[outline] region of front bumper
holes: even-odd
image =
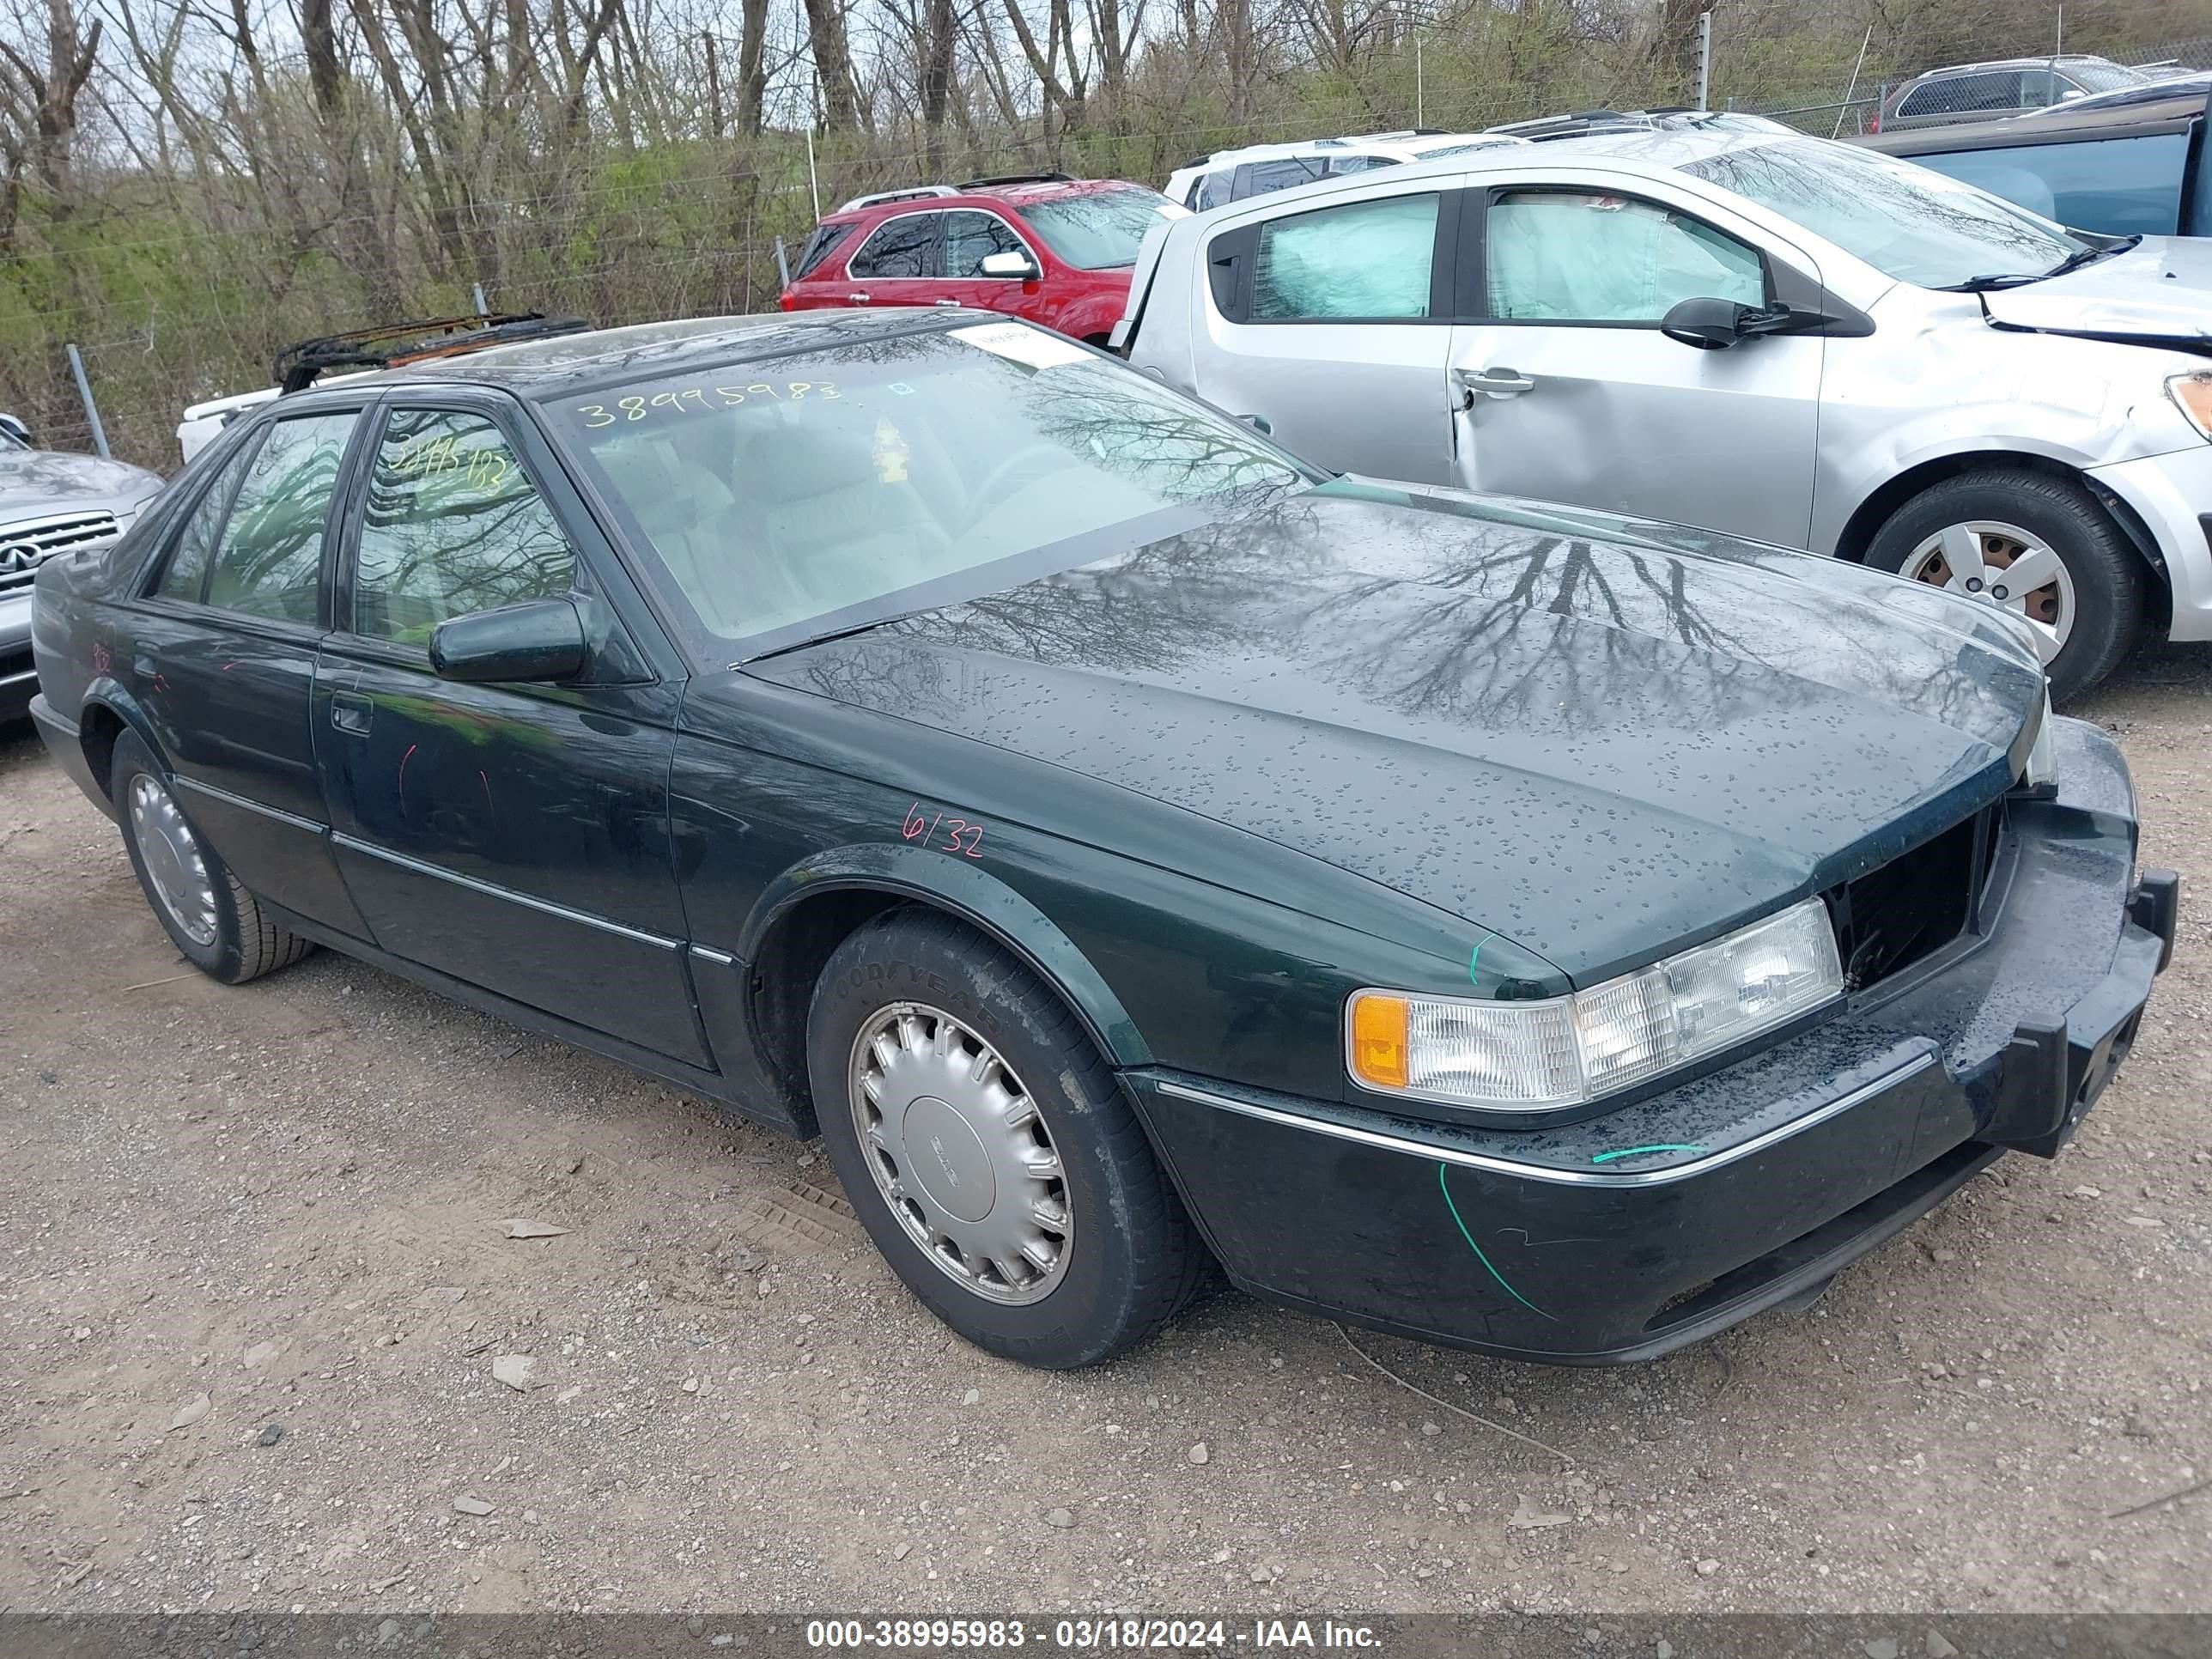
[[[1978,934],[1852,1001],[1838,1017],[1720,1072],[1596,1119],[1545,1131],[1484,1131],[1148,1069],[1124,1074],[1195,1216],[1233,1280],[1261,1296],[1413,1337],[1530,1359],[1599,1364],[1650,1358],[1722,1329],[1821,1282],[1931,1208],[2009,1148],[2055,1153],[2126,1058],[2154,978],[2169,957],[2179,903],[2175,877],[2132,874],[2136,834],[2131,787],[2117,749],[2094,727],[2058,721],[2059,798],[2016,801]]]
[[[2148,530],[2164,564],[2172,597],[2172,622],[2167,637],[2179,642],[2212,640],[2212,447],[2210,442],[2177,452],[2088,470],[2087,477],[2129,506]]]

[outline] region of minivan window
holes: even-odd
[[[1250,311],[1251,321],[1417,319],[1429,315],[1436,225],[1440,198],[1434,193],[1384,198],[1285,216],[1261,224],[1254,259]]]
[[[1682,172],[1736,193],[1849,252],[1892,277],[1929,288],[1948,288],[1990,274],[2038,276],[2092,244],[2004,200],[1925,167],[1862,149],[1810,138],[1785,140],[1717,154],[1681,166]]]
[[[1251,195],[1266,194],[1317,181],[1328,174],[1328,158],[1317,155],[1308,157],[1290,157],[1253,164],[1249,188],[1244,193]]]

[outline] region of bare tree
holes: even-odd
[[[95,17],[87,29],[81,23],[72,0],[46,0],[44,64],[35,63],[15,45],[0,38],[0,96],[5,96],[8,220],[11,227],[23,173],[26,167],[54,217],[67,216],[76,206],[75,179],[79,123],[79,99],[95,64],[105,24]]]

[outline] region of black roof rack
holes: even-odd
[[[964,181],[958,186],[962,191],[1037,183],[1062,183],[1077,182],[1073,176],[1056,170],[975,178]]]
[[[472,315],[386,325],[312,339],[287,346],[278,352],[272,366],[272,380],[286,395],[306,389],[325,371],[338,368],[386,368],[466,353],[516,341],[550,337],[589,331],[591,325],[582,318],[526,313]]]

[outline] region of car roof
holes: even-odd
[[[869,311],[816,311],[696,318],[604,329],[487,348],[475,352],[325,382],[295,396],[420,385],[489,386],[530,399],[629,379],[696,362],[729,362],[770,358],[832,345],[884,340],[931,328],[985,320],[1020,324],[998,313],[950,311],[931,307],[883,307]]]
[[[898,200],[873,202],[822,215],[820,223],[855,223],[877,216],[889,217],[906,213],[951,210],[966,204],[1014,207],[1117,190],[1151,189],[1129,180],[1116,179],[1039,180],[946,187],[945,194],[901,196]]]
[[[1208,171],[1227,165],[1278,159],[1394,151],[1417,155],[1430,149],[1485,140],[1504,142],[1503,136],[1480,133],[1403,129],[1360,134],[1251,144],[1216,151],[1188,163],[1177,172]]]
[[[2185,85],[2155,83],[2093,100],[2087,99],[1998,120],[1936,126],[1865,137],[1850,141],[1881,152],[1905,156],[1980,149],[2000,149],[2070,136],[2092,137],[2154,127],[2181,127],[2205,114],[2209,82],[2200,77]]]
[[[1490,155],[1480,152],[1409,164],[1407,173],[1500,170],[1546,166],[1583,157],[1638,162],[1653,172],[1670,171],[1713,155],[1784,141],[1809,139],[1811,136],[1761,117],[1723,112],[1695,112],[1641,117],[1644,124],[1628,127],[1596,125],[1588,132],[1563,134],[1531,147],[1506,146]]]
[[[1943,66],[1923,72],[1912,80],[1920,81],[1956,75],[2071,64],[2096,64],[2121,67],[2112,60],[2096,54],[2066,53],[2054,56],[2040,55],[1981,61]]]

